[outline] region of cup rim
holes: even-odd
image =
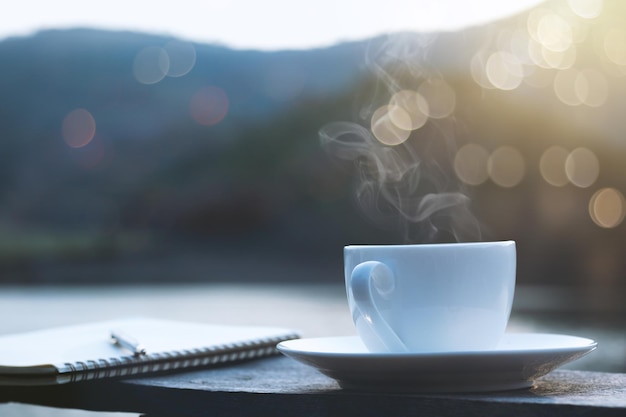
[[[419,248],[440,247],[458,247],[463,246],[465,247],[470,246],[474,247],[493,246],[513,246],[517,243],[513,240],[503,240],[499,241],[478,241],[474,242],[442,243],[427,243],[405,244],[351,244],[344,246],[344,249],[360,249],[369,248],[373,249],[392,248],[404,249],[421,247]]]

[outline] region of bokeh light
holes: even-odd
[[[574,37],[572,28],[567,20],[553,12],[547,12],[533,22],[533,30],[529,33],[544,47],[552,51],[564,51],[572,46]]]
[[[492,53],[486,63],[485,69],[487,77],[490,83],[495,87],[502,90],[513,90],[520,86],[524,77],[524,71],[521,62],[516,56],[511,53],[502,51]]]
[[[487,166],[488,165],[489,153],[485,148],[477,144],[470,143],[465,145],[458,150],[454,159],[454,167],[457,177],[466,184],[475,186],[484,183],[489,177]]]
[[[532,87],[540,89],[547,88],[551,88],[553,84],[554,80],[554,75],[553,71],[544,70],[538,67],[530,67],[535,69],[527,75],[524,80],[525,84]]]
[[[85,146],[91,142],[95,135],[96,131],[96,125],[95,120],[91,113],[85,109],[80,108],[72,111],[65,116],[62,125],[62,136],[67,145],[73,148],[79,148]]]
[[[551,185],[559,187],[564,186],[570,182],[566,174],[565,165],[569,152],[564,148],[557,146],[552,146],[544,151],[540,159],[540,164],[539,166],[541,175],[544,180]]]
[[[470,63],[470,70],[472,77],[477,84],[483,88],[488,89],[493,89],[494,87],[490,82],[485,71],[486,62],[487,58],[486,58],[484,53],[478,51],[473,57]]]
[[[568,0],[569,6],[574,13],[580,17],[587,19],[592,19],[598,17],[602,11],[603,5],[603,0]]]
[[[578,46],[589,37],[591,23],[586,20],[599,16],[603,2],[594,0],[572,0],[569,5],[538,7],[529,12],[524,25],[498,33],[491,45],[475,53],[470,62],[470,69],[473,80],[484,89],[514,90],[524,85],[540,88],[551,87],[559,100],[569,106],[579,106],[600,107],[606,104],[609,96],[609,81],[606,74],[594,68],[579,68],[580,62],[588,62],[584,46]],[[605,37],[594,36],[601,43],[598,52],[603,51],[612,62],[626,66],[626,30],[617,27],[605,33]]]
[[[435,119],[442,119],[452,114],[456,106],[456,95],[453,89],[447,82],[440,78],[432,78],[424,81],[418,88],[418,92],[425,100],[427,102],[428,116]]]
[[[599,107],[605,104],[608,98],[609,91],[608,82],[605,75],[598,71],[593,69],[586,69],[581,71],[572,68],[557,73],[554,82],[554,91],[561,102],[570,106],[585,105],[592,107]]]
[[[576,81],[579,75],[579,71],[575,69],[570,69],[568,70],[560,71],[556,74],[553,87],[558,99],[565,104],[572,106],[576,106],[582,104],[582,102],[576,90]]]
[[[180,77],[189,73],[195,65],[196,61],[196,51],[194,45],[190,42],[174,40],[164,44],[163,49],[167,55],[169,62],[169,66],[166,75],[170,77]]]
[[[538,42],[540,41],[538,34],[538,28],[541,21],[544,16],[545,16],[552,12],[548,9],[541,7],[540,8],[536,8],[530,11],[526,20],[527,32],[532,38]]]
[[[577,56],[577,50],[575,46],[573,46],[563,51],[553,51],[549,49],[545,48],[541,48],[541,54],[543,59],[542,63],[549,68],[560,69],[566,69],[570,68],[575,64]]]
[[[410,135],[410,130],[400,128],[393,120],[394,117],[397,120],[404,119],[400,124],[410,124],[410,118],[403,109],[397,106],[384,105],[378,108],[373,114],[371,118],[371,130],[373,135],[382,143],[386,145],[395,146],[400,144],[406,141]],[[395,115],[391,116],[393,112]]]
[[[517,57],[524,65],[530,66],[533,63],[529,55],[528,45],[530,40],[527,32],[520,28],[518,28],[511,33],[507,40],[507,42],[502,49],[507,50]]]
[[[585,81],[578,81],[582,85],[576,87],[583,103],[591,107],[600,107],[604,105],[608,98],[609,89],[608,86],[608,82],[604,74],[594,69],[586,69],[581,72],[579,78]]]
[[[549,56],[549,54],[544,53],[545,49],[539,42],[534,39],[529,39],[528,44],[528,55],[533,64],[541,68],[548,69],[552,68],[550,64],[546,60],[545,56]]]
[[[85,169],[90,170],[102,167],[109,164],[113,158],[113,150],[111,142],[103,140],[99,135],[96,135],[93,140],[89,142],[89,144],[81,148],[73,149],[71,156],[79,166]]]
[[[618,65],[622,66],[626,66],[626,29],[619,27],[615,27],[608,30],[605,35],[603,45],[605,54],[609,60]]]
[[[155,46],[150,46],[139,51],[135,57],[133,64],[133,73],[137,81],[143,84],[154,84],[160,82],[168,73],[170,66],[170,62],[168,54],[165,49]]]
[[[390,100],[390,107],[395,110],[390,111],[390,115],[392,122],[401,129],[406,130],[416,130],[423,126],[428,120],[429,107],[427,101],[418,92],[410,90],[402,90],[395,93]]]
[[[561,9],[563,14],[567,16],[568,22],[572,28],[573,40],[573,44],[580,44],[586,41],[590,34],[591,22],[586,19],[580,19],[568,12]]]
[[[509,146],[502,146],[495,150],[490,156],[487,164],[489,176],[494,183],[503,187],[509,188],[518,185],[523,179],[525,175],[526,167],[524,158],[520,151],[513,147]]]
[[[412,122],[410,114],[402,107],[393,105],[389,105],[387,109],[388,115],[391,122],[400,129],[408,131],[412,129]]]
[[[597,157],[591,150],[581,147],[573,150],[566,159],[565,168],[566,174],[571,183],[582,188],[586,188],[592,185],[597,179],[599,175],[600,165]]]
[[[199,124],[207,126],[215,125],[222,121],[226,116],[228,112],[230,103],[227,95],[222,88],[214,86],[207,86],[197,91],[191,99],[190,106],[190,112],[193,119]]]
[[[594,193],[589,202],[589,213],[591,218],[596,225],[605,228],[613,228],[622,223],[626,213],[626,204],[623,194],[618,190],[614,188],[604,188]]]

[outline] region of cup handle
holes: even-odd
[[[380,314],[374,303],[373,294],[373,288],[384,297],[388,296],[395,290],[395,278],[393,273],[387,265],[378,261],[367,261],[357,265],[353,270],[351,274],[350,286],[355,304],[365,321],[370,327],[374,334],[378,335],[382,344],[386,347],[389,352],[409,352],[406,346],[397,335]]]

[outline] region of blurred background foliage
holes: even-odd
[[[0,43],[0,282],[15,283],[320,280],[342,281],[342,246],[352,243],[403,243],[454,240],[454,233],[431,236],[403,220],[379,222],[355,199],[364,158],[344,159],[321,146],[319,131],[337,121],[369,130],[381,149],[402,149],[417,157],[420,196],[451,191],[469,197],[467,205],[481,231],[466,240],[511,239],[518,241],[518,283],[572,287],[580,290],[605,289],[611,298],[626,295],[624,164],[626,149],[624,109],[626,94],[626,6],[620,1],[590,2],[582,9],[577,2],[550,1],[527,12],[483,26],[442,33],[403,33],[313,50],[269,52],[233,49],[144,34],[83,29],[44,31],[28,37],[9,38]],[[451,230],[455,213],[437,209],[424,223]],[[241,270],[227,269],[235,262]]]

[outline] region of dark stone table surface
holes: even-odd
[[[334,380],[323,375],[316,370],[286,357],[277,356],[210,369],[125,380],[91,382],[42,387],[7,387],[1,391],[0,400],[88,410],[137,412],[152,417],[263,416],[285,414],[303,416],[439,416],[584,416],[626,416],[626,374],[565,370],[556,370],[539,379],[531,389],[477,394],[404,394],[342,389]]]

